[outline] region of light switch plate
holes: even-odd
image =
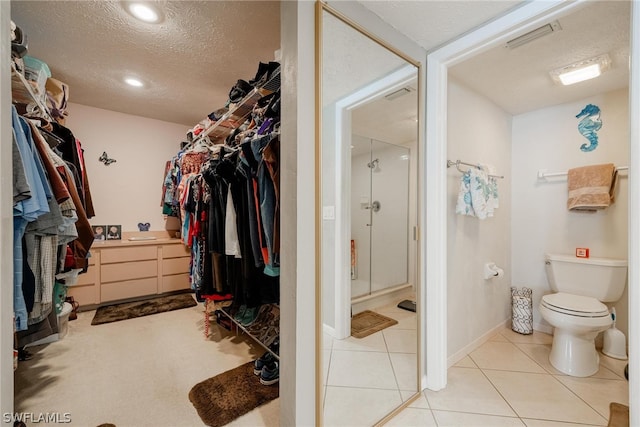
[[[335,206],[324,206],[323,209],[323,219],[326,220],[334,220],[335,218]]]

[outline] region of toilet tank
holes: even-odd
[[[627,279],[627,260],[608,258],[578,258],[571,255],[545,254],[545,269],[551,289],[557,292],[564,292],[577,295],[589,296],[604,302],[614,302],[619,300],[624,290]]]

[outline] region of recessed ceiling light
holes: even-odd
[[[136,18],[144,22],[149,23],[159,23],[162,19],[162,15],[157,7],[149,3],[145,2],[125,2],[124,6],[129,13]]]
[[[136,78],[132,77],[127,77],[123,80],[129,85],[135,87],[140,87],[144,86],[144,83],[140,80]]]
[[[611,60],[608,54],[604,54],[599,56],[562,67],[551,71],[550,74],[554,81],[563,85],[570,85],[597,77],[610,68]]]

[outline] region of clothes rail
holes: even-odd
[[[544,179],[552,177],[556,177],[567,176],[568,172],[549,172],[548,173],[546,169],[542,169],[537,171],[537,178],[541,180]],[[628,170],[629,166],[620,166],[615,169],[618,171],[624,171]]]
[[[455,166],[458,171],[462,173],[466,173],[467,171],[461,169],[459,165],[464,165],[477,168],[477,169],[481,169],[481,166],[478,164],[473,164],[465,162],[458,160],[455,161],[447,160],[447,168],[449,168],[453,166]],[[489,174],[488,176],[493,178],[497,178],[504,179],[504,175],[497,175]]]

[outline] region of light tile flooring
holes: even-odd
[[[324,425],[329,426],[372,426],[417,391],[417,326],[415,313],[400,309],[393,304],[373,311],[398,320],[398,324],[361,339],[350,337],[343,340],[337,340],[325,335],[323,346],[323,358],[325,386],[324,407]]]
[[[413,403],[387,424],[392,426],[503,426],[552,427],[607,426],[610,402],[618,402],[628,405],[628,385],[623,373],[626,362],[601,355],[600,370],[592,377],[578,378],[565,375],[553,368],[548,360],[552,339],[550,335],[536,332],[532,335],[520,335],[506,328],[448,370],[448,387],[438,392],[426,391]]]

